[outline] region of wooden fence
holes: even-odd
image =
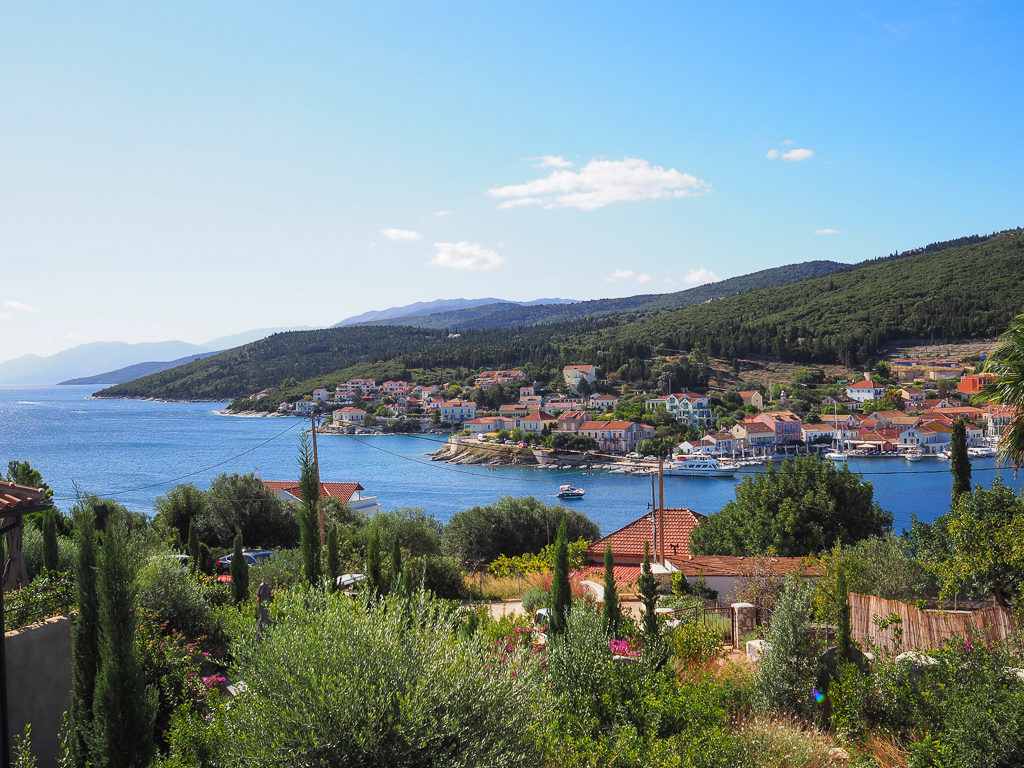
[[[894,614],[899,617],[903,634],[901,650],[918,650],[938,648],[946,638],[964,638],[971,632],[988,641],[1002,640],[1008,637],[1018,625],[1010,610],[997,606],[989,606],[972,611],[920,610],[911,604],[850,592],[851,626],[854,639],[865,645],[869,642],[885,650],[893,650],[897,626],[891,625],[881,630],[875,625],[875,618],[882,619]]]

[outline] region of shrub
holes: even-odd
[[[219,628],[211,621],[211,610],[218,594],[222,602],[228,591],[219,585],[211,583],[203,577],[194,575],[190,569],[185,568],[175,559],[157,556],[149,560],[138,572],[138,600],[140,609],[153,617],[160,624],[166,624],[168,631],[177,631],[191,639],[209,636],[216,642],[221,640]]]
[[[721,634],[718,628],[701,623],[685,622],[673,630],[669,637],[669,647],[674,658],[686,665],[705,665],[712,661],[722,652],[722,641]]]
[[[37,527],[26,525],[23,533],[22,552],[29,580],[33,579],[43,571],[43,555],[44,545],[43,534]],[[66,572],[71,570],[73,562],[75,548],[73,540],[69,537],[57,536],[59,570]]]
[[[211,763],[223,765],[274,766],[285,764],[366,766],[375,765],[536,765],[542,756],[536,726],[546,715],[538,664],[527,655],[514,659],[506,667],[489,669],[481,662],[487,647],[479,634],[467,638],[452,631],[459,621],[453,607],[419,599],[361,603],[341,595],[303,590],[278,596],[271,611],[276,626],[256,645],[247,637],[233,646],[239,673],[249,687],[211,727],[219,736],[205,743],[218,751]]]
[[[523,596],[522,601],[523,610],[530,616],[534,614],[536,610],[547,606],[549,596],[548,592],[538,586],[533,586],[526,591]]]
[[[812,690],[818,666],[817,657],[818,650],[808,635],[811,617],[810,601],[812,586],[806,582],[789,576],[776,607],[766,638],[767,645],[758,672],[755,685],[755,703],[762,711],[809,716],[816,710]]]
[[[287,588],[299,582],[302,578],[302,559],[301,550],[297,549],[278,550],[277,555],[266,560],[260,561],[250,569],[250,583],[259,584],[265,577],[270,586],[275,589]]]
[[[70,613],[74,603],[74,585],[71,574],[62,572],[46,572],[37,576],[26,586],[19,590],[13,590],[4,594],[5,607],[4,622],[6,631],[24,627],[51,617]]]

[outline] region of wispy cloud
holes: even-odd
[[[4,312],[0,312],[0,320],[7,320],[11,319],[11,315],[8,313]]]
[[[16,301],[5,301],[4,307],[11,310],[31,312],[36,312],[37,310],[32,306]]]
[[[779,157],[780,152],[776,149],[771,149],[765,154],[766,158],[771,159],[775,159]]]
[[[837,229],[830,228],[816,229],[813,234],[814,236],[831,235],[839,234],[841,230]]]
[[[638,273],[633,270],[615,269],[612,274],[605,278],[605,282],[611,283],[621,280],[634,280],[639,283],[647,283],[652,279],[650,275],[645,273]]]
[[[788,146],[794,144],[794,140],[790,139],[785,139],[787,140],[783,140],[780,144],[784,146]]]
[[[449,215],[452,212],[449,210],[440,210],[432,214],[436,217],[441,217]]]
[[[692,286],[702,285],[703,284],[717,282],[721,279],[712,271],[704,267],[697,267],[689,270],[682,279],[685,284]]]
[[[498,207],[503,209],[534,205],[548,209],[559,208],[576,208],[582,210],[593,210],[618,202],[687,197],[703,194],[711,188],[708,183],[690,174],[650,164],[647,160],[626,157],[621,160],[592,160],[577,171],[562,169],[553,170],[549,175],[521,184],[491,188],[488,192],[490,196],[505,200]]]
[[[530,159],[535,161],[532,167],[539,168],[550,168],[563,169],[572,167],[573,163],[560,156],[546,155]]]
[[[432,265],[455,269],[468,270],[493,270],[502,264],[504,260],[497,252],[484,248],[481,244],[461,241],[456,243],[444,242],[433,244],[437,251],[434,257],[428,263]]]
[[[406,230],[394,228],[387,228],[379,230],[381,234],[390,240],[395,241],[414,241],[422,239],[422,234],[411,230]]]

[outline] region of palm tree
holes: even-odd
[[[984,371],[996,374],[997,378],[993,385],[977,397],[982,402],[1001,405],[1013,411],[1014,415],[1002,434],[999,443],[999,456],[1002,461],[1017,470],[1024,466],[1024,313],[1012,320],[1009,330],[1001,336],[999,342],[985,363]]]

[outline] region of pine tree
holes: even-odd
[[[950,449],[951,457],[950,467],[953,476],[952,503],[956,504],[961,495],[971,492],[971,479],[972,471],[970,459],[967,449],[966,427],[963,420],[958,420],[953,426]]]
[[[137,626],[135,572],[122,526],[108,522],[108,531],[100,554],[97,583],[99,660],[93,708],[93,731],[91,743],[92,765],[98,768],[147,768],[155,750],[154,727],[157,703],[157,692],[146,685],[136,643]]]
[[[397,532],[393,539],[393,543],[391,551],[391,569],[390,592],[395,593],[400,592],[401,588],[402,558],[400,545]]]
[[[643,632],[650,639],[658,638],[659,632],[656,613],[655,612],[657,600],[657,583],[651,568],[649,552],[649,542],[645,541],[641,575],[637,582],[637,587],[644,607],[643,624]]]
[[[604,555],[604,600],[602,613],[605,630],[610,636],[616,636],[621,621],[621,617],[618,596],[614,578],[614,561],[610,542],[606,547]]]
[[[96,562],[96,532],[93,514],[86,505],[79,505],[75,512],[75,535],[77,547],[74,562],[74,580],[77,611],[72,624],[72,682],[70,716],[71,729],[70,740],[71,761],[74,768],[84,768],[90,760],[90,737],[92,732],[94,691],[96,683],[98,651],[97,625]]]
[[[230,563],[230,571],[233,597],[236,603],[240,603],[248,599],[249,587],[249,565],[243,554],[242,535],[240,528],[236,528],[233,553]]]
[[[202,557],[194,518],[189,518],[187,545],[190,565],[194,572],[198,573],[203,571]]]
[[[555,635],[565,630],[568,615],[571,609],[571,594],[568,573],[568,547],[566,527],[566,522],[563,515],[558,528],[555,543],[555,556],[551,592],[551,600],[550,631]]]
[[[327,535],[327,569],[330,580],[330,586],[332,591],[337,587],[337,580],[340,575],[340,549],[338,528],[336,522],[332,522]]]
[[[44,513],[42,521],[43,551],[43,568],[48,571],[58,571],[60,567],[60,558],[57,537],[56,510],[50,510]]]

